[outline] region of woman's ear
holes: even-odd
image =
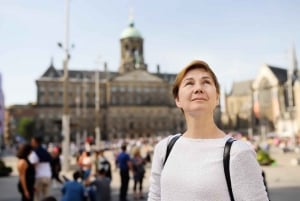
[[[176,106],[179,108],[181,108],[181,105],[178,97],[176,97],[175,100]]]

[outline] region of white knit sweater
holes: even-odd
[[[168,141],[170,140],[170,136],[161,141],[156,145],[154,153],[150,179],[150,185],[148,201],[230,201],[228,190],[223,167],[223,152],[225,143],[229,136],[217,139],[193,139],[184,137],[180,137],[175,144],[164,167],[162,167],[166,151]],[[252,147],[244,141],[237,141],[232,144],[230,159],[230,170],[233,193],[235,201],[266,201],[268,200],[261,172],[262,170],[257,162],[255,153]]]

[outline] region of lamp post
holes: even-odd
[[[68,96],[68,72],[69,52],[69,4],[69,0],[65,0],[66,5],[65,28],[65,43],[63,47],[64,48],[65,56],[63,64],[64,68],[63,90],[63,105],[62,126],[62,131],[63,137],[62,152],[63,156],[62,169],[64,171],[68,171],[69,169],[69,162],[68,157],[69,159],[70,131],[70,122]]]
[[[252,85],[250,88],[250,97],[249,104],[248,119],[248,136],[249,140],[252,140],[253,138],[253,115],[254,105],[253,90]]]
[[[293,91],[294,89],[293,83],[293,79],[295,75],[295,72],[297,72],[298,64],[296,57],[296,52],[294,46],[295,45],[293,45],[290,52],[291,56],[290,67],[287,72],[288,80],[287,78],[288,96],[288,108],[289,118],[291,125],[291,135],[292,145],[295,146],[296,142],[295,143],[296,138],[295,119],[295,102],[294,104],[295,97],[294,97],[295,95]]]
[[[90,149],[90,146],[88,146],[86,141],[88,136],[88,130],[87,132],[88,124],[88,119],[87,121],[88,116],[87,113],[88,113],[87,109],[88,103],[88,95],[87,97],[88,89],[88,78],[85,76],[84,75],[83,82],[83,141],[87,147],[84,148],[88,150]]]
[[[80,146],[81,139],[80,136],[80,126],[81,122],[80,109],[80,86],[77,86],[77,96],[75,101],[76,103],[76,109],[77,125],[76,140],[76,145],[78,149]]]
[[[101,136],[100,129],[99,118],[100,106],[100,102],[99,97],[100,99],[99,81],[99,74],[98,70],[96,70],[95,83],[95,95],[96,93],[95,100],[95,119],[96,123],[95,128],[95,139],[97,148],[101,147],[100,146],[100,141],[101,139],[100,134]]]
[[[96,69],[95,74],[95,137],[96,147],[99,148],[100,148],[101,133],[99,120],[100,118],[100,93],[99,76],[99,71],[100,70]]]

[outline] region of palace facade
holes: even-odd
[[[144,40],[132,21],[122,32],[120,38],[120,64],[117,71],[110,71],[108,66],[104,63],[103,71],[99,72],[99,78],[96,82],[97,72],[88,70],[68,70],[68,102],[70,117],[71,140],[82,139],[88,136],[95,137],[95,126],[100,124],[101,140],[110,140],[118,138],[128,138],[155,136],[163,136],[184,131],[185,123],[183,114],[176,106],[171,93],[172,85],[177,74],[161,73],[159,64],[155,72],[150,72],[144,58]],[[293,137],[298,135],[300,131],[300,74],[297,63],[295,49],[292,55],[292,63],[289,68],[267,65],[262,65],[257,74],[252,80],[244,80],[233,83],[230,91],[225,93],[223,108],[217,107],[215,115],[215,120],[218,126],[228,132],[235,131],[251,136],[258,135],[265,137],[269,135],[278,135],[282,137]],[[47,141],[61,141],[61,123],[63,108],[63,93],[64,71],[55,67],[52,61],[50,65],[36,82],[37,90],[37,97],[36,104],[27,107],[34,107],[36,132],[43,134]],[[99,97],[100,112],[96,113],[96,101]]]
[[[183,115],[180,110],[175,105],[171,92],[172,84],[176,76],[175,74],[160,73],[159,65],[156,72],[149,72],[144,57],[144,50],[143,37],[135,27],[132,20],[129,25],[122,33],[120,39],[120,51],[121,49],[120,65],[117,72],[109,71],[108,66],[104,63],[104,71],[99,72],[99,79],[96,83],[97,72],[84,70],[68,70],[68,104],[70,112],[71,124],[71,140],[84,137],[95,135],[95,126],[98,122],[100,126],[102,140],[132,137],[141,137],[162,135],[166,135],[182,131],[185,127]],[[55,68],[52,62],[51,64],[42,76],[36,80],[37,91],[36,118],[36,127],[38,132],[45,134],[49,139],[55,141],[59,139],[61,135],[61,125],[63,101],[63,70]],[[97,90],[99,90],[100,106],[99,118],[97,118],[95,107]]]

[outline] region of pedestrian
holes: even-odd
[[[106,170],[103,168],[102,168],[97,171],[96,179],[88,185],[94,189],[92,195],[94,200],[99,201],[111,201],[111,188],[110,186],[111,180],[110,178],[106,176]]]
[[[133,176],[134,182],[133,190],[134,198],[135,200],[142,199],[144,198],[143,193],[143,183],[145,172],[145,164],[146,162],[144,158],[142,158],[140,151],[140,147],[135,147],[133,150],[132,165]],[[137,189],[138,187],[138,191]]]
[[[49,195],[49,193],[51,185],[51,178],[52,174],[51,169],[51,161],[52,159],[50,154],[42,145],[42,137],[40,136],[33,136],[31,140],[31,145],[33,148],[33,150],[29,156],[29,161],[33,164],[35,165],[35,201],[39,201],[45,197]]]
[[[78,160],[78,163],[82,172],[82,176],[84,181],[88,179],[90,175],[92,170],[92,166],[93,164],[91,156],[91,152],[84,150],[80,156]]]
[[[120,172],[121,183],[120,190],[120,196],[119,194],[120,201],[127,201],[127,196],[129,181],[130,177],[129,176],[129,172],[131,168],[131,163],[129,154],[126,151],[126,144],[124,143],[121,147],[121,152],[118,156],[117,158],[117,162]]]
[[[223,154],[225,143],[230,137],[217,127],[213,118],[215,108],[219,105],[220,95],[220,87],[217,78],[215,74],[206,62],[197,60],[192,62],[178,73],[173,86],[173,95],[177,107],[182,111],[186,121],[186,130],[182,133],[175,135],[180,136],[174,145],[165,163],[164,162],[168,143],[174,136],[167,137],[160,141],[155,147],[151,170],[149,196],[147,201],[158,201],[162,200],[167,201],[197,200],[214,201],[218,200],[227,201],[232,200],[229,189],[226,182],[223,164]],[[245,200],[258,201],[267,201],[268,199],[262,176],[262,170],[257,161],[255,152],[249,144],[238,140],[232,144],[230,155],[230,176],[234,200],[239,201]]]
[[[61,168],[60,151],[58,147],[54,147],[52,150],[51,155],[52,158],[51,163],[52,179],[54,183],[53,184],[54,188],[58,187],[57,186],[57,181],[60,185],[61,184],[63,183],[59,176],[61,169]]]
[[[18,189],[21,194],[22,200],[23,201],[33,201],[34,199],[34,191],[35,173],[35,169],[33,165],[29,162],[28,157],[32,151],[32,147],[30,144],[24,143],[25,144],[21,144],[16,155],[19,160],[18,161],[17,167],[19,176]]]
[[[111,180],[112,180],[111,165],[111,164],[107,158],[104,154],[105,149],[102,149],[96,152],[97,155],[96,156],[96,161],[95,159],[96,165],[96,172],[102,169],[105,171],[105,176]]]
[[[62,196],[61,201],[84,201],[85,199],[85,190],[83,184],[78,180],[81,178],[81,174],[79,171],[75,171],[73,174],[73,180],[66,181],[63,186],[61,192],[62,190]]]

